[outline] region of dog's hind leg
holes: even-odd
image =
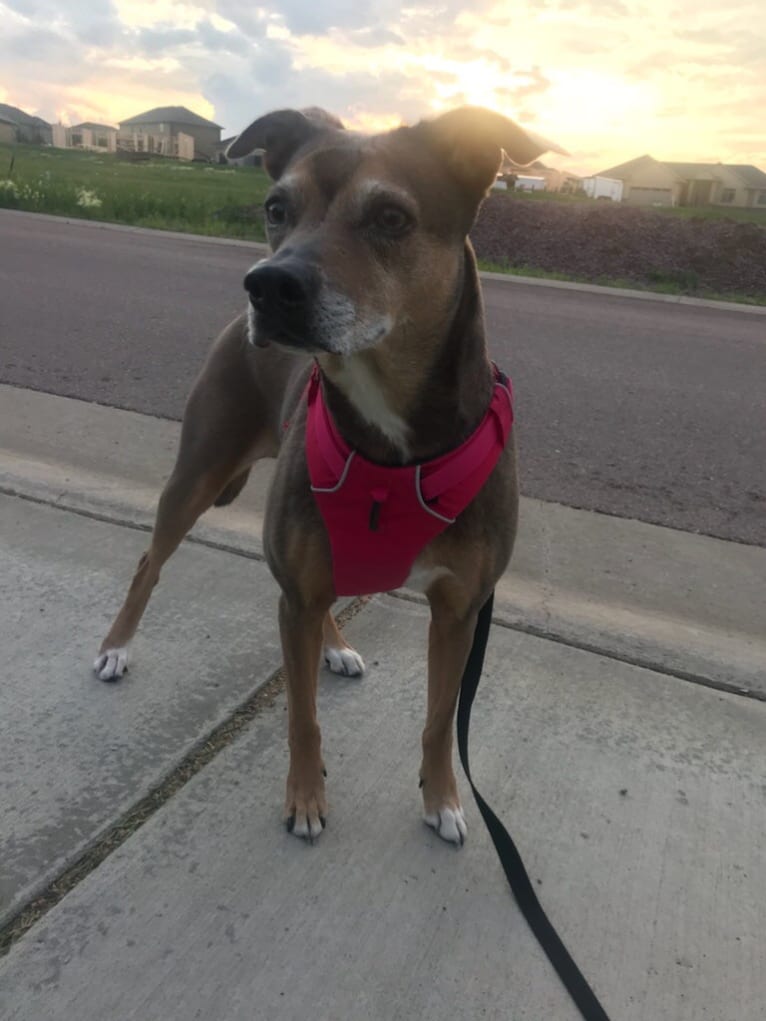
[[[359,676],[364,673],[365,665],[361,655],[348,644],[343,637],[331,612],[328,612],[323,622],[323,658],[326,665],[332,672],[346,676]]]
[[[229,480],[230,471],[224,463],[193,471],[176,469],[166,485],[159,501],[150,547],[141,557],[124,602],[103,643],[94,664],[95,670],[101,680],[114,680],[120,677],[127,667],[129,644],[137,629],[154,587],[159,580],[161,569],[202,513],[210,507]]]
[[[241,336],[230,328],[217,343],[190,396],[185,413],[177,462],[160,498],[150,546],[140,559],[123,605],[101,646],[93,667],[100,679],[110,681],[119,678],[126,669],[129,644],[136,631],[163,566],[201,515],[215,503],[231,502],[244,485],[251,464],[260,457],[277,455],[279,444],[279,404],[284,373],[272,364],[265,368],[270,373],[265,385],[259,386],[251,374]]]
[[[236,475],[227,484],[214,501],[214,507],[220,507],[227,506],[233,502],[242,490],[247,482],[250,474],[250,466],[246,470]]]

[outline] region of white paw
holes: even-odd
[[[311,843],[320,836],[326,824],[323,817],[312,818],[305,814],[299,814],[296,818],[288,820],[287,825],[288,832],[297,837],[302,838]]]
[[[94,663],[94,670],[101,681],[111,681],[120,678],[127,669],[128,657],[128,646],[111,648],[99,654]]]
[[[333,673],[348,676],[359,676],[365,671],[365,665],[363,659],[355,650],[349,647],[341,648],[333,648],[325,645],[323,654],[325,663]]]
[[[440,809],[438,813],[424,813],[423,817],[426,824],[433,828],[440,837],[446,841],[462,847],[467,835],[467,826],[462,808],[458,806],[457,808],[447,807]]]

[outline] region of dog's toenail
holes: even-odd
[[[326,829],[326,818],[322,816],[319,817],[319,818],[322,829]]]
[[[295,817],[296,816],[292,815],[287,818],[286,823],[286,828],[288,833],[292,833],[295,825]]]

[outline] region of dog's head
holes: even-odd
[[[345,130],[338,119],[320,110],[281,110],[256,119],[230,146],[228,155],[238,157],[258,149],[264,152],[264,165],[274,183],[265,200],[266,229],[274,254],[251,269],[244,282],[251,301],[251,333],[258,342],[272,342],[309,352],[348,355],[380,345],[424,344],[443,335],[460,295],[466,237],[482,200],[496,176],[503,150],[521,166],[555,146],[497,113],[466,106],[429,121],[370,137]]]

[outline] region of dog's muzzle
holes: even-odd
[[[312,313],[319,291],[319,274],[311,265],[303,261],[293,259],[281,263],[265,262],[254,267],[248,272],[244,280],[244,286],[250,297],[250,302],[257,315],[257,330],[277,342],[282,342],[292,346],[307,347],[311,342],[310,337]]]

